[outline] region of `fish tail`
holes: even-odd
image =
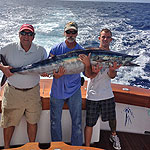
[[[7,78],[4,74],[1,81],[1,87],[4,85],[7,79]]]
[[[0,56],[1,60],[0,60],[4,66],[7,66],[8,65],[4,57],[2,57],[4,56],[0,54]],[[1,81],[1,87],[4,85],[7,79],[7,77],[5,75],[4,73]]]

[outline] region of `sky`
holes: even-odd
[[[150,3],[150,0],[73,0],[74,1],[99,1],[112,2],[132,2],[145,3]],[[71,0],[71,1],[72,1],[72,0]]]

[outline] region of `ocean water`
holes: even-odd
[[[150,3],[131,3],[109,2],[89,2],[77,1],[39,0],[0,0],[0,48],[8,44],[8,43],[18,41],[18,31],[21,25],[25,23],[32,24],[35,28],[36,34],[34,42],[46,48],[47,52],[49,52],[52,46],[64,40],[63,32],[65,24],[70,21],[74,21],[78,23],[79,27],[79,34],[76,40],[84,47],[98,47],[99,45],[98,37],[99,33],[102,28],[108,28],[112,30],[113,34],[113,41],[111,45],[111,50],[122,53],[133,55],[140,55],[135,61],[135,63],[139,63],[140,67],[121,67],[116,78],[112,80],[113,83],[117,83],[122,84],[135,86],[150,89],[150,10]],[[0,79],[2,75],[0,71]]]

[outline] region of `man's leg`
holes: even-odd
[[[92,136],[93,131],[93,127],[86,126],[84,131],[85,143],[86,146],[90,147],[90,144]]]
[[[37,133],[38,126],[37,123],[39,122],[42,109],[42,105],[40,97],[40,93],[39,89],[40,89],[39,85],[38,85],[34,87],[30,90],[26,90],[28,91],[22,93],[22,97],[23,95],[25,100],[23,101],[24,103],[22,104],[26,106],[25,107],[24,114],[26,119],[27,125],[27,131],[29,142],[35,142]]]
[[[62,111],[64,103],[64,100],[62,99],[56,99],[52,97],[50,97],[50,115],[51,131],[51,137],[52,141],[62,141],[62,129],[61,125]]]
[[[86,99],[86,126],[84,132],[85,140],[85,144],[86,146],[90,146],[92,135],[93,131],[93,127],[95,126],[100,115],[101,108],[100,107],[100,101],[94,101]]]
[[[27,122],[27,129],[28,137],[30,142],[35,142],[37,131],[37,124],[31,124]]]
[[[120,148],[121,150],[120,141],[116,133],[116,115],[115,106],[115,102],[114,98],[110,98],[112,99],[103,100],[102,103],[102,121],[109,121],[109,126],[111,130],[111,134],[109,140],[113,143],[113,147],[117,150],[120,150]]]
[[[72,128],[71,143],[72,145],[81,146],[82,146],[83,142],[82,126],[82,104],[81,91],[79,88],[78,91],[72,96],[68,99],[67,104],[68,104],[71,117],[72,123]]]
[[[6,149],[10,147],[10,142],[15,128],[15,126],[11,126],[3,129],[4,139],[4,148]]]
[[[109,124],[111,131],[111,133],[110,138],[109,138],[112,143],[113,143],[113,147],[117,150],[120,150],[121,148],[120,142],[119,138],[116,133],[116,120],[111,120],[110,119]]]
[[[110,120],[109,122],[109,126],[111,130],[112,135],[116,135],[116,120]]]

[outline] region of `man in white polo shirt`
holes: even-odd
[[[8,66],[3,66],[5,65],[0,64],[0,70],[5,74],[8,79],[6,84],[5,86],[4,93],[2,99],[2,110],[1,123],[1,127],[3,127],[4,137],[4,148],[8,148],[10,147],[10,143],[15,127],[15,126],[19,125],[19,123],[23,115],[25,115],[27,123],[27,129],[28,137],[30,142],[34,142],[36,137],[37,129],[37,122],[39,121],[42,108],[40,96],[40,89],[39,84],[40,78],[39,74],[32,73],[24,75],[22,74],[17,74],[19,73],[11,74],[10,69],[14,67],[19,67],[34,63],[42,60],[46,58],[47,56],[46,51],[44,48],[33,43],[31,42],[34,40],[35,34],[33,26],[29,24],[23,24],[20,29],[19,32],[19,37],[20,41],[17,43],[13,43],[8,45],[4,47],[0,50],[0,54],[3,55],[5,59],[8,64]]]

